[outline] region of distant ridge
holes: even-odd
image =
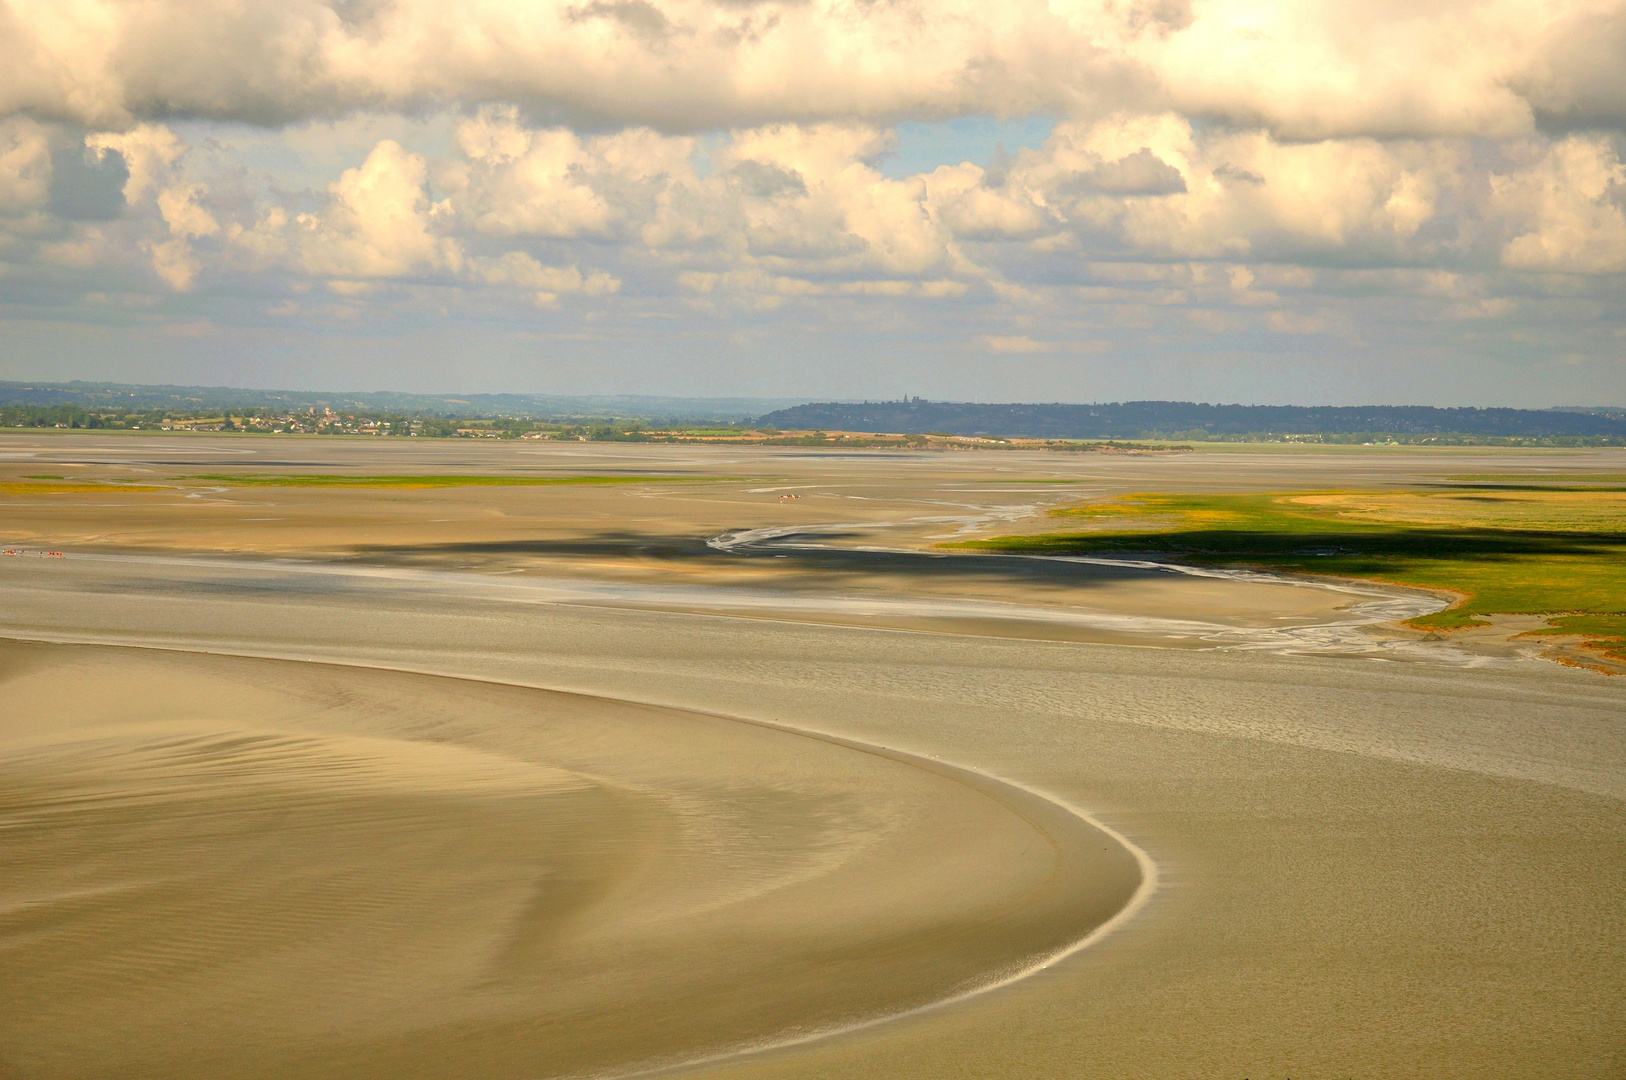
[[[1626,407],[1574,406],[1555,406],[1552,411],[1571,412],[1610,417],[1616,419],[1626,419]]]
[[[749,423],[784,430],[1063,439],[1182,439],[1306,436],[1346,439],[1350,436],[1445,437],[1532,439],[1548,438],[1626,440],[1626,408],[1567,405],[1545,410],[1453,408],[1418,406],[1250,406],[1158,401],[1086,404],[1042,403],[985,404],[908,398],[882,402],[807,402],[794,398],[694,398],[647,395],[415,394],[386,391],[292,391],[180,385],[97,382],[0,381],[0,407],[63,407],[120,412],[267,409],[295,412],[333,410],[429,417]]]
[[[1590,411],[1453,408],[1418,406],[1245,406],[1166,401],[1138,401],[1102,404],[976,404],[913,399],[868,403],[811,403],[778,410],[758,418],[758,424],[787,430],[821,430],[907,434],[938,433],[965,436],[1074,439],[1199,438],[1204,436],[1381,434],[1413,436],[1446,435],[1519,438],[1562,437],[1626,438],[1626,417],[1611,410]]]

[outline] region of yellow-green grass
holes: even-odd
[[[1534,635],[1581,635],[1588,639],[1588,643],[1613,659],[1626,663],[1626,615],[1565,615],[1550,619],[1548,627],[1529,632]]]
[[[470,486],[548,486],[686,482],[697,478],[648,475],[547,476],[435,475],[247,474],[205,474],[181,480],[235,486],[316,487],[424,489]]]
[[[1450,609],[1412,621],[1418,627],[1445,630],[1483,624],[1483,616],[1512,613],[1551,616],[1547,633],[1583,635],[1600,649],[1626,660],[1626,492],[1525,487],[1488,491],[1464,485],[1441,491],[1307,491],[1243,494],[1143,493],[1052,512],[1079,527],[1069,531],[964,542],[955,547],[1057,554],[1159,554],[1192,563],[1254,566],[1381,581],[1452,591],[1464,597]]]
[[[54,481],[58,478],[26,478],[22,481],[0,481],[0,495],[84,494],[88,493],[103,494],[114,492],[148,492],[165,490],[161,487],[117,482]]]

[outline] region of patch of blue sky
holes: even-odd
[[[449,156],[454,150],[452,131],[456,117],[443,112],[419,118],[384,114],[360,114],[334,121],[313,121],[284,128],[259,127],[246,124],[199,121],[172,121],[169,126],[191,149],[192,164],[206,172],[233,163],[291,189],[309,188],[320,191],[346,169],[359,166],[380,140],[392,139],[408,150],[435,160]]]
[[[986,168],[1000,146],[1010,155],[1022,147],[1038,148],[1050,134],[1055,124],[1054,118],[1040,115],[1003,119],[987,116],[973,116],[933,122],[905,121],[896,125],[897,141],[895,149],[876,164],[887,177],[898,178],[929,172],[942,165],[956,165],[968,161]]]
[[[389,138],[433,161],[456,155],[452,131],[457,117],[450,114],[434,113],[421,117],[361,114],[335,121],[313,121],[280,129],[206,121],[176,121],[169,124],[192,149],[191,166],[204,174],[235,164],[289,189],[321,190],[345,169],[359,165],[380,139]],[[885,176],[896,178],[929,172],[941,165],[957,165],[967,160],[986,168],[1000,145],[1011,155],[1021,147],[1038,148],[1050,134],[1055,122],[1050,116],[1036,116],[1002,119],[986,116],[963,117],[945,121],[905,121],[897,124],[895,148],[874,163]],[[691,160],[701,177],[712,172],[714,153],[728,144],[728,132],[712,132],[698,137]]]
[[[702,178],[709,177],[716,167],[715,155],[728,146],[731,136],[725,132],[707,132],[696,137],[690,160],[698,176]]]

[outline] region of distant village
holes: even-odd
[[[996,416],[981,431],[944,413],[943,425],[960,431],[923,431],[903,413],[938,404],[916,400],[905,405],[811,406],[786,409],[750,420],[710,420],[486,413],[472,415],[328,406],[146,407],[115,404],[0,404],[0,429],[198,432],[280,435],[559,440],[598,442],[697,443],[924,450],[1043,449],[1069,452],[1175,453],[1204,442],[1291,443],[1334,445],[1470,445],[1594,447],[1626,445],[1626,435],[1605,432],[1626,423],[1626,416],[1603,410],[1593,414],[1483,410],[1485,420],[1505,422],[1497,413],[1511,414],[1518,423],[1545,422],[1554,430],[1501,434],[1429,430],[1393,431],[1374,430],[1328,431],[1258,430],[1221,432],[1200,428],[1080,437],[1061,432],[1036,436],[1031,429],[1046,426],[1038,420],[1007,417],[1004,421],[1026,436],[1000,435]],[[1072,406],[999,406],[1005,411],[1077,409]],[[1564,428],[1597,429],[1589,433],[1562,432]],[[996,408],[960,405],[961,410]]]
[[[524,416],[446,417],[308,407],[304,410],[247,409],[226,411],[143,410],[73,406],[0,406],[0,428],[344,436],[554,440],[599,442],[700,443],[952,451],[978,449],[1043,449],[1118,453],[1185,452],[1190,446],[1148,442],[1015,438],[927,433],[884,433],[816,430],[789,431],[771,427],[713,422],[702,425],[604,418],[538,419]]]

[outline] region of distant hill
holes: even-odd
[[[1574,412],[1626,420],[1626,407],[1571,406],[1557,406],[1551,411]]]
[[[1166,401],[1139,401],[1105,404],[980,404],[930,401],[914,398],[899,401],[867,403],[812,403],[778,410],[757,418],[757,424],[781,429],[903,433],[938,433],[968,436],[1077,439],[1192,438],[1254,434],[1328,435],[1366,433],[1415,436],[1456,434],[1480,437],[1626,437],[1626,417],[1611,412],[1383,406],[1340,407],[1219,405]]]
[[[74,406],[88,408],[197,410],[263,408],[302,411],[307,408],[465,417],[505,416],[544,419],[571,417],[728,421],[747,420],[766,410],[795,404],[806,399],[690,398],[636,395],[572,396],[509,394],[430,395],[387,392],[288,391],[177,385],[149,385],[76,381],[59,383],[0,381],[0,406]]]

